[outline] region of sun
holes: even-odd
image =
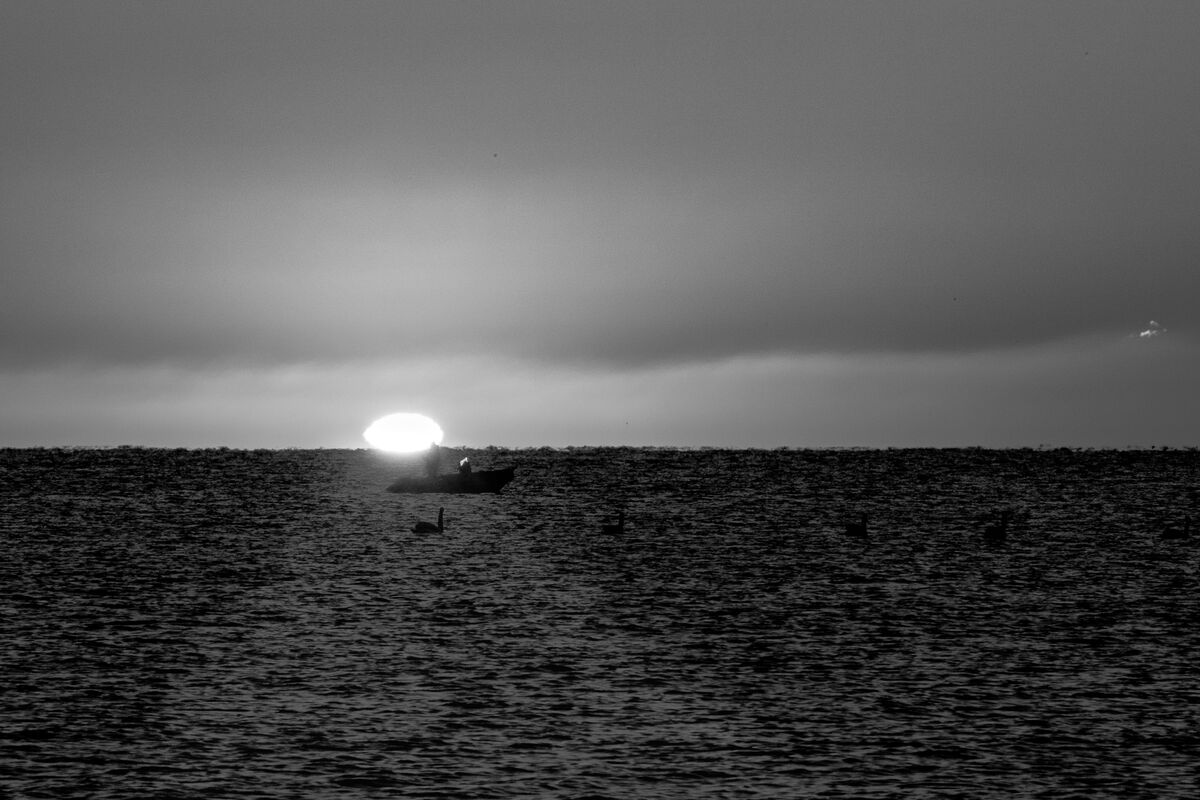
[[[440,444],[443,438],[443,431],[435,421],[424,415],[412,413],[396,413],[376,419],[363,433],[364,439],[374,448],[390,452],[405,453],[417,452],[429,448],[431,444]]]

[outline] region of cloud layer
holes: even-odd
[[[360,434],[373,419],[398,410],[431,414],[446,431],[446,445],[559,446],[597,444],[748,447],[807,446],[1100,446],[1195,445],[1193,394],[1178,390],[1194,364],[1194,350],[1163,338],[1148,350],[1140,340],[1105,338],[1010,351],[985,358],[957,354],[859,357],[805,356],[739,358],[676,366],[612,370],[572,369],[491,358],[420,359],[264,368],[191,369],[135,366],[97,370],[41,370],[5,376],[0,393],[7,414],[0,421],[0,443],[6,446],[101,445],[300,447],[365,447]]]

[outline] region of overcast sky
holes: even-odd
[[[440,421],[449,444],[517,446],[607,444],[753,446],[1200,445],[1200,47],[1200,4],[1193,2],[371,2],[71,2],[0,0],[0,281],[0,445],[365,446],[360,431],[383,413],[416,410]]]

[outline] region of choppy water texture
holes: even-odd
[[[1199,453],[1188,451],[825,451],[499,450],[472,454],[476,466],[518,466],[517,480],[500,496],[389,495],[383,491],[402,466],[367,451],[0,450],[0,632],[0,797],[365,798],[1196,797],[1200,744],[1200,591],[1196,543],[1159,541],[1160,529],[1197,513]],[[1002,506],[1016,511],[1007,543],[986,546],[980,532]],[[870,542],[848,539],[843,526],[861,511],[869,514]],[[447,509],[443,534],[412,534],[417,519],[435,520],[439,504]],[[597,533],[619,508],[628,513],[623,537]]]

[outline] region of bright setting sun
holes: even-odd
[[[432,444],[440,444],[443,438],[443,431],[435,421],[424,415],[412,413],[396,413],[375,420],[363,433],[364,439],[374,448],[390,452],[407,453],[416,452],[426,449]]]

